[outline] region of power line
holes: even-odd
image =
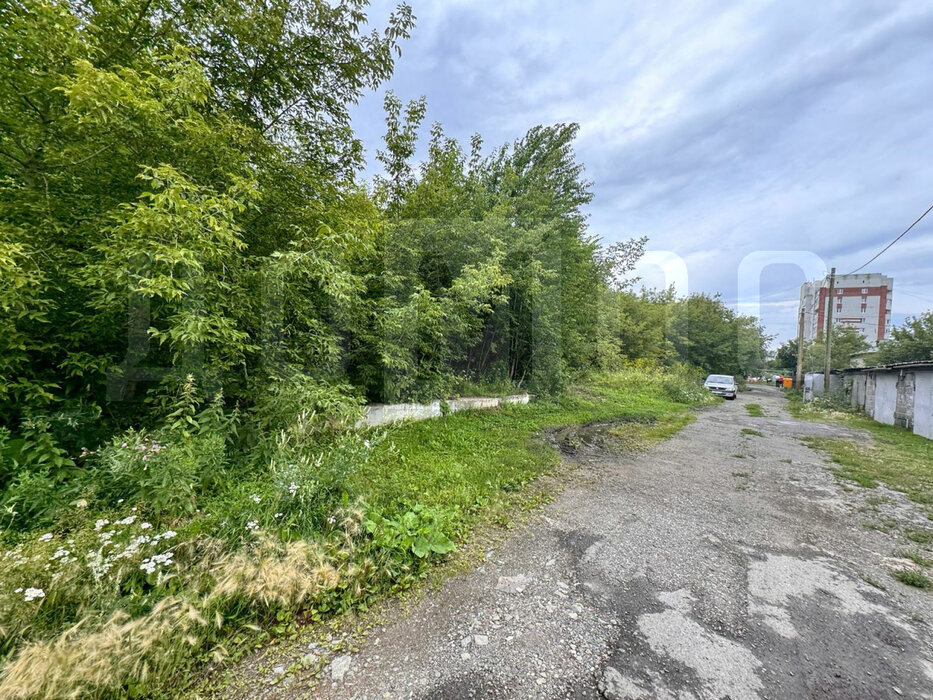
[[[861,266],[847,274],[853,274],[859,271],[874,261],[890,248],[905,235],[933,209],[933,205],[931,205],[924,213],[890,243],[873,257]]]

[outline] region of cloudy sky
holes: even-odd
[[[427,96],[427,123],[440,121],[449,135],[465,140],[478,131],[490,147],[519,138],[532,125],[572,121],[582,125],[576,149],[596,192],[589,210],[591,231],[608,242],[647,234],[653,260],[683,261],[687,275],[674,275],[680,291],[719,292],[729,304],[753,302],[748,283],[739,284],[740,263],[773,259],[762,251],[807,251],[812,265],[848,272],[864,263],[933,203],[933,1],[847,0],[765,2],[708,0],[633,2],[606,0],[410,0],[419,21],[388,86],[404,100]],[[933,307],[933,213],[868,269],[895,277],[894,322]],[[788,263],[767,267],[761,276],[761,317],[768,330],[783,339],[795,334],[798,289],[806,274]],[[355,112],[356,126],[372,159],[382,132],[381,92],[367,97]],[[642,271],[647,283],[660,286],[678,266],[645,265]],[[369,14],[374,23],[384,22],[394,3],[375,0]]]

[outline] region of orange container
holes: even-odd
[[[787,377],[783,378],[783,387],[788,389],[793,388],[793,378],[792,378]]]

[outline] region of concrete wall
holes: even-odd
[[[804,375],[804,400],[808,401],[823,395],[824,391],[824,373],[809,373]],[[830,374],[830,394],[842,396],[844,388],[843,380],[840,375]]]
[[[364,418],[360,421],[360,425],[376,426],[388,424],[403,420],[423,420],[442,416],[441,401],[434,401],[429,403],[375,404],[367,406]],[[503,397],[464,397],[448,401],[449,412],[456,412],[466,410],[486,410],[499,407],[504,404],[527,404],[531,398],[527,393]]]
[[[915,388],[915,372],[900,372],[897,377],[896,390],[896,402],[894,414],[894,424],[909,430],[913,428]]]

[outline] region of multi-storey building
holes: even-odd
[[[877,273],[836,275],[833,296],[833,323],[849,325],[857,330],[873,345],[889,336],[891,325],[893,278]],[[825,328],[829,279],[825,279],[805,283],[801,286],[800,307],[804,316],[804,340],[815,340]]]

